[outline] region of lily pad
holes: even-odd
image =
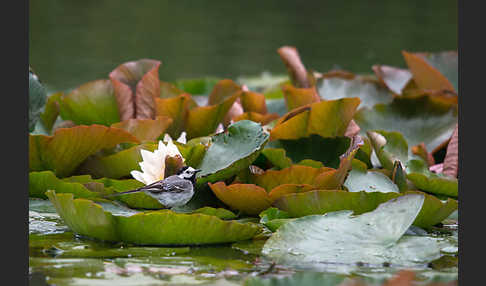
[[[310,159],[322,162],[325,166],[333,168],[338,168],[340,163],[340,155],[347,151],[350,144],[350,138],[343,136],[332,138],[324,138],[318,135],[310,135],[312,136],[296,139],[298,140],[278,140],[269,142],[268,147],[275,148],[283,148],[286,152],[286,156],[290,158],[294,162],[299,162],[306,159]],[[319,148],[315,148],[315,146],[319,146]]]
[[[425,200],[424,206],[413,225],[425,228],[432,226],[444,220],[453,212],[457,209],[457,201],[452,199],[442,202],[435,196],[416,191],[409,191],[404,193],[388,192],[367,192],[363,191],[355,192],[350,192],[339,190],[313,190],[308,192],[288,194],[280,198],[273,202],[273,206],[285,211],[292,217],[299,217],[317,214],[324,214],[330,212],[345,210],[351,210],[356,215],[372,211],[380,204],[392,199],[408,194],[419,194],[424,196]]]
[[[414,81],[419,88],[425,89],[458,91],[458,57],[457,52],[425,53],[410,53],[405,51],[401,51],[409,68],[413,75]]]
[[[243,120],[235,123],[229,126],[226,132],[212,136],[212,142],[207,151],[199,167],[202,171],[199,173],[198,184],[223,180],[235,175],[248,166],[256,159],[267,141],[269,136],[262,128],[260,124],[247,120]]]
[[[36,171],[51,170],[59,177],[64,177],[70,175],[84,160],[98,151],[107,148],[112,148],[121,143],[128,142],[139,143],[138,139],[129,133],[121,129],[99,125],[94,125],[86,126],[83,125],[70,128],[61,128],[55,131],[52,136],[40,135],[29,135],[29,167],[30,171]]]
[[[258,225],[251,223],[241,223],[234,221],[224,221],[214,216],[202,214],[180,214],[167,210],[154,211],[125,215],[116,215],[104,210],[102,206],[86,199],[73,199],[73,194],[57,194],[53,191],[48,191],[47,195],[56,208],[57,212],[70,228],[76,233],[101,240],[114,241],[145,245],[195,245],[233,242],[250,239],[262,231]]]
[[[57,178],[52,171],[43,171],[39,172],[29,172],[29,197],[35,197],[40,198],[47,199],[47,197],[44,193],[48,190],[54,190],[58,193],[69,193],[73,194],[77,198],[87,198],[98,197],[100,193],[92,191],[81,183],[77,182],[67,182]]]
[[[47,99],[46,89],[41,83],[36,75],[29,68],[29,117],[28,115],[29,121],[29,132],[34,131],[35,126],[40,117],[43,108],[46,103]]]
[[[253,184],[234,184],[227,186],[222,182],[218,182],[214,184],[208,183],[211,189],[217,197],[232,209],[239,210],[250,215],[255,215],[268,208],[271,206],[271,201],[265,189]]]
[[[288,112],[298,107],[313,103],[320,101],[319,95],[314,87],[306,88],[297,88],[290,84],[285,84],[282,88],[283,93],[286,103]]]
[[[154,98],[160,97],[160,83],[158,71],[161,64],[160,60],[142,59],[137,61],[132,61],[124,63],[115,68],[109,75],[115,95],[121,120],[124,121],[132,118],[143,119],[150,119],[155,117],[155,107]]]
[[[214,87],[221,79],[212,77],[205,77],[207,78],[184,79],[178,80],[174,82],[175,86],[180,89],[187,93],[194,95],[208,95],[212,91]]]
[[[409,159],[409,150],[407,142],[404,138],[402,134],[398,132],[389,132],[381,130],[377,130],[375,131],[368,131],[367,134],[376,155],[380,162],[381,166],[388,170],[392,170],[394,166],[394,161],[407,162]]]
[[[389,89],[389,90],[398,95],[401,95],[403,90],[412,79],[412,73],[408,70],[394,67],[385,65],[374,65],[372,68],[380,82]]]
[[[352,211],[344,211],[329,213],[325,215],[307,216],[287,223],[280,227],[265,244],[262,253],[281,263],[300,263],[308,265],[324,263],[343,263],[350,264],[364,261],[373,265],[388,263],[410,266],[422,265],[440,257],[440,245],[438,240],[430,237],[408,236],[403,236],[421,210],[424,200],[422,195],[413,194],[400,197],[381,204],[374,211],[351,217]]]
[[[279,169],[283,169],[291,166],[292,164],[292,160],[286,156],[286,150],[282,148],[264,148],[261,153],[261,156],[265,157],[271,164]]]
[[[59,113],[59,102],[63,95],[62,91],[54,94],[49,95],[43,111],[40,116],[41,121],[46,130],[50,133],[58,117]]]
[[[130,119],[110,125],[113,127],[123,129],[130,133],[141,141],[156,141],[167,129],[172,123],[172,118],[165,116],[158,116],[154,119]]]
[[[410,146],[414,146],[423,142],[428,150],[435,152],[438,147],[450,138],[457,122],[457,106],[440,102],[429,96],[420,96],[416,97],[397,97],[389,104],[377,104],[371,109],[364,108],[358,111],[354,117],[354,119],[361,129],[361,134],[365,134],[368,131],[376,130],[393,131],[400,132],[404,137]]]
[[[142,144],[136,145],[113,154],[105,155],[101,155],[97,154],[88,158],[79,168],[79,172],[85,174],[90,174],[96,178],[105,177],[117,179],[122,177],[129,176],[132,170],[140,170],[140,167],[138,163],[142,161],[140,150],[147,150],[151,152],[157,149],[158,144],[150,143],[144,143]]]
[[[323,78],[317,82],[317,87],[320,97],[325,100],[334,100],[344,98],[353,98],[357,97],[361,100],[358,108],[365,107],[371,108],[378,103],[388,103],[393,100],[393,96],[387,89],[382,87],[378,83],[362,77],[357,76],[352,79],[345,79],[338,77]]]
[[[189,139],[197,137],[206,136],[214,132],[217,128],[218,124],[222,122],[225,116],[237,98],[238,93],[224,99],[222,102],[212,105],[202,106],[198,106],[189,94],[184,94],[176,97],[163,99],[164,98],[156,98],[155,101],[157,115],[167,116],[173,119],[173,124],[168,130],[168,132],[172,137],[177,138],[182,131],[186,131],[188,140]]]
[[[399,189],[397,185],[394,184],[392,180],[381,172],[371,171],[366,170],[364,171],[353,169],[349,173],[344,185],[348,190],[350,192],[358,192],[362,191],[369,192],[380,192],[385,193],[390,192],[399,193]]]
[[[59,111],[60,115],[63,120],[70,120],[79,125],[83,124],[87,125],[94,124],[99,124],[108,126],[112,124],[120,121],[120,117],[114,91],[110,80],[106,80],[97,80],[86,83],[78,87],[69,93],[62,96],[59,101]]]
[[[458,182],[457,178],[448,176],[443,174],[438,174],[430,172],[425,162],[421,160],[409,160],[406,167],[407,177],[418,189],[431,193],[441,195],[445,195],[451,197],[458,198]]]
[[[343,99],[324,101],[313,103],[307,106],[303,106],[293,110],[282,117],[278,121],[271,131],[270,140],[282,139],[287,140],[293,140],[309,136],[314,134],[319,135],[324,138],[331,137],[343,136],[360,102],[360,98],[343,98]]]

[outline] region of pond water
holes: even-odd
[[[171,81],[176,79],[209,76],[234,78],[238,76],[260,75],[263,71],[280,74],[287,72],[276,51],[281,45],[292,45],[297,47],[306,67],[321,71],[339,67],[358,73],[371,72],[371,66],[376,63],[400,66],[404,66],[401,50],[424,51],[457,50],[457,0],[369,1],[352,0],[344,2],[336,1],[220,1],[149,1],[137,2],[122,0],[117,1],[31,0],[29,22],[29,63],[51,90],[57,91],[72,88],[88,81],[106,77],[110,71],[123,62],[143,58],[161,59],[160,79]]]

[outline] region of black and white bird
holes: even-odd
[[[139,192],[144,192],[148,195],[158,200],[163,205],[168,208],[185,205],[190,200],[194,194],[194,188],[196,181],[196,174],[202,170],[192,168],[189,166],[183,166],[177,173],[164,179],[134,190],[112,194],[110,196]]]

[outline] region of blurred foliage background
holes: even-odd
[[[364,1],[360,0],[336,1],[295,1],[289,0],[253,1],[139,1],[117,0],[100,1],[92,0],[81,1],[73,0],[29,0],[29,62],[51,92],[73,88],[87,81],[108,77],[108,73],[121,63],[142,58],[150,58],[161,60],[160,78],[168,81],[184,78],[212,76],[235,78],[239,76],[259,75],[264,71],[285,75],[286,69],[275,50],[284,44],[296,46],[306,67],[323,72],[333,68],[342,68],[358,73],[371,73],[372,64],[383,64],[405,67],[400,50],[423,51],[457,50],[457,0]]]

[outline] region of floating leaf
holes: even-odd
[[[241,103],[243,108],[245,112],[252,112],[262,114],[266,114],[267,112],[267,108],[266,104],[265,97],[263,94],[250,91],[242,91],[240,95]]]
[[[154,119],[130,119],[110,125],[113,127],[119,128],[125,130],[137,138],[141,141],[156,141],[167,129],[171,125],[172,121],[171,117],[163,116],[158,116]]]
[[[63,95],[62,91],[51,95],[47,98],[47,101],[43,111],[40,116],[43,125],[49,133],[51,131],[54,124],[59,114],[59,102]]]
[[[38,121],[42,111],[42,109],[46,103],[47,97],[45,87],[41,83],[36,75],[32,71],[29,66],[29,117],[28,115],[29,121],[29,132],[34,131],[36,123]]]
[[[384,85],[390,90],[394,93],[400,95],[402,94],[402,90],[405,88],[412,78],[412,73],[408,70],[394,67],[385,65],[373,65],[372,68],[380,82]]]
[[[412,72],[414,81],[418,87],[423,89],[444,90],[457,91],[458,73],[458,63],[457,52],[444,52],[435,54],[419,53],[410,53],[405,51],[401,51],[405,60],[411,72]]]
[[[238,173],[250,165],[258,156],[268,139],[269,135],[265,132],[259,124],[247,120],[243,120],[235,123],[229,126],[226,132],[212,136],[212,142],[207,151],[198,169],[203,169],[199,174],[198,184],[209,182],[214,182],[226,179]]]
[[[303,88],[307,88],[311,87],[311,82],[308,76],[307,71],[302,62],[296,48],[291,46],[283,46],[277,50],[277,51],[281,58],[287,68],[289,76],[292,82],[296,87]]]
[[[324,101],[315,103],[295,109],[288,113],[280,119],[271,131],[270,140],[283,139],[289,140],[292,139],[298,139],[303,137],[307,137],[313,134],[319,135],[324,138],[329,137],[343,136],[360,102],[360,98],[343,98],[343,99]]]
[[[245,112],[239,116],[233,117],[233,121],[238,122],[236,121],[246,120],[250,120],[261,124],[264,125],[268,124],[273,121],[279,118],[279,115],[275,113],[259,114],[261,113],[251,112]]]
[[[198,213],[215,216],[221,219],[236,219],[237,217],[234,213],[224,208],[203,207],[196,210],[190,213]]]
[[[374,211],[351,217],[352,211],[345,211],[329,213],[325,215],[308,216],[291,221],[280,227],[265,244],[262,253],[277,261],[278,263],[303,264],[316,267],[323,263],[343,263],[350,264],[365,261],[370,264],[395,263],[401,265],[414,266],[428,262],[440,257],[440,245],[438,240],[429,237],[411,236],[403,236],[421,210],[424,200],[423,195],[411,194],[394,199],[380,205]]]
[[[380,204],[392,199],[408,194],[422,194],[425,198],[425,202],[423,208],[417,217],[413,225],[426,228],[436,224],[447,218],[453,211],[457,209],[457,201],[450,199],[444,203],[434,196],[416,191],[409,191],[404,193],[388,192],[367,192],[363,191],[355,192],[350,192],[339,190],[313,190],[308,192],[288,194],[274,201],[272,205],[286,212],[292,217],[299,217],[317,214],[324,214],[330,212],[345,210],[351,210],[356,215],[372,211]]]
[[[174,83],[176,87],[182,90],[186,93],[197,95],[208,95],[212,91],[214,86],[222,79],[210,77],[205,78],[195,79],[186,79],[178,80]]]
[[[270,198],[264,188],[258,186],[253,184],[233,184],[227,187],[224,182],[218,182],[214,184],[209,183],[210,188],[218,198],[232,209],[239,210],[250,215],[257,215],[263,210],[269,208],[271,204]]]
[[[79,125],[82,124],[88,125],[93,124],[110,125],[120,121],[120,117],[114,91],[110,80],[106,80],[97,80],[86,83],[78,87],[69,93],[62,96],[59,101],[59,110],[61,118],[65,120],[70,120]]]
[[[334,100],[344,98],[360,98],[359,108],[364,107],[372,107],[378,103],[388,103],[392,101],[393,97],[391,93],[386,89],[382,87],[376,82],[370,80],[360,76],[358,76],[351,79],[345,79],[338,77],[328,77],[317,81],[317,88],[320,97],[324,100]]]
[[[364,172],[360,170],[354,169],[349,172],[349,174],[344,184],[344,185],[348,190],[350,192],[358,192],[362,191],[369,192],[380,192],[384,193],[391,192],[399,193],[398,187],[394,184],[392,180],[382,173],[374,171],[370,171],[366,170]]]
[[[132,170],[141,170],[138,163],[142,161],[141,150],[147,150],[151,152],[157,149],[157,144],[149,143],[142,143],[144,144],[136,145],[113,154],[107,155],[94,155],[87,159],[79,168],[79,172],[85,174],[90,174],[96,177],[105,177],[117,179],[122,177],[129,176]]]
[[[381,164],[384,168],[388,170],[392,170],[394,165],[395,161],[407,162],[409,158],[408,153],[408,145],[402,134],[398,132],[390,132],[379,130],[375,131],[377,132],[369,131],[367,133],[368,137],[372,145]]]
[[[160,98],[168,98],[175,97],[177,96],[185,93],[184,91],[178,88],[173,84],[168,82],[160,81]]]
[[[167,210],[154,211],[131,214],[120,215],[105,211],[101,205],[86,199],[73,199],[73,194],[57,194],[53,191],[48,191],[47,195],[56,208],[57,212],[70,228],[76,233],[101,240],[114,241],[121,241],[127,243],[150,245],[192,245],[233,242],[250,239],[262,231],[258,225],[251,223],[241,223],[234,221],[225,221],[211,215],[199,214],[180,214]]]
[[[160,97],[160,83],[158,70],[162,62],[149,59],[140,59],[142,60],[127,62],[120,65],[112,71],[109,75],[115,94],[118,105],[119,114],[122,121],[133,118],[142,119],[149,119],[155,117],[155,107],[154,98]]]
[[[213,89],[209,95],[208,98],[208,105],[213,105],[222,103],[224,100],[236,94],[240,95],[241,91],[241,87],[232,80],[230,79],[225,79],[218,81],[217,85],[214,85]]]
[[[104,148],[114,148],[118,143],[131,142],[138,143],[138,139],[127,132],[121,129],[99,125],[95,125],[85,126],[81,125],[70,128],[61,128],[55,131],[52,136],[38,135],[30,135],[29,140],[29,167],[30,171],[36,171],[51,170],[59,177],[64,177],[69,175],[89,156]]]
[[[48,197],[44,194],[47,190],[54,190],[58,193],[69,193],[73,194],[77,198],[88,198],[97,197],[101,194],[92,191],[88,188],[82,184],[78,182],[67,182],[63,180],[57,178],[55,174],[51,171],[43,171],[39,172],[29,172],[29,197],[35,197],[45,199]]]
[[[204,106],[197,106],[197,104],[187,93],[176,97],[164,99],[158,98],[155,99],[156,107],[156,114],[159,115],[167,116],[173,119],[173,123],[168,132],[173,137],[178,137],[182,131],[186,131],[188,139],[208,135],[215,131],[218,124],[222,122],[225,116],[239,95],[235,94],[225,99],[220,103],[214,105]]]
[[[281,148],[264,148],[261,153],[261,155],[265,157],[272,165],[280,169],[283,169],[291,166],[292,164],[292,160],[286,156],[286,152],[285,149]]]
[[[444,195],[457,198],[458,196],[458,180],[454,177],[447,176],[443,174],[437,174],[430,172],[424,161],[418,160],[410,160],[407,164],[406,170],[407,174],[407,178],[419,189],[427,192],[440,195]]]
[[[313,185],[318,177],[323,173],[331,171],[333,169],[325,167],[317,169],[316,168],[300,165],[293,165],[289,167],[281,170],[268,170],[260,175],[256,175],[252,176],[251,181],[257,185],[262,187],[268,192],[272,191],[276,187],[280,185],[287,184],[302,184]]]
[[[289,84],[285,84],[282,88],[283,94],[286,102],[287,108],[289,111],[301,106],[321,101],[320,100],[319,95],[314,87],[306,88],[297,88]]]
[[[443,165],[443,173],[448,176],[453,177],[457,177],[458,171],[458,160],[459,162],[458,153],[458,139],[459,141],[458,132],[458,124],[456,124],[456,127],[453,133],[450,141],[447,148],[446,154]]]
[[[354,119],[361,129],[361,134],[374,130],[393,131],[400,132],[407,141],[409,146],[414,146],[424,142],[426,148],[434,153],[438,147],[450,138],[457,122],[457,106],[440,102],[429,96],[420,96],[418,97],[397,97],[389,104],[377,104],[371,109],[362,109],[357,112]]]
[[[286,155],[293,160],[291,161],[298,162],[307,159],[311,159],[322,162],[325,166],[333,168],[338,168],[340,163],[340,155],[346,152],[350,144],[350,138],[346,137],[324,138],[318,135],[311,135],[311,136],[294,140],[280,140],[269,142],[268,147],[277,148],[282,148],[286,150]],[[315,148],[315,146],[319,146],[319,148]]]

